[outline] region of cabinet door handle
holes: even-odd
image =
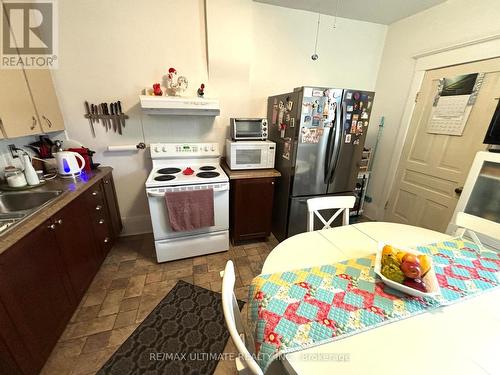
[[[32,124],[30,128],[32,130],[34,130],[36,126],[37,122],[37,118],[36,120],[35,116],[32,116]]]
[[[98,224],[104,224],[105,220],[104,219],[100,219],[98,222]]]
[[[48,226],[48,229],[53,230],[55,230],[56,226],[55,224],[52,224]]]
[[[57,221],[56,219],[56,224],[60,225],[64,222],[63,221],[62,219],[58,219]]]
[[[105,179],[104,182],[105,184],[109,184],[109,180]]]
[[[98,191],[93,191],[92,194],[93,196],[97,196],[98,195]]]
[[[50,120],[44,115],[42,117],[47,123],[50,129],[52,126],[52,124]]]
[[[98,211],[102,209],[102,206],[101,205],[97,205],[95,209]]]
[[[109,237],[107,237],[104,239],[104,243],[108,243],[110,241]]]
[[[0,117],[0,130],[4,138],[7,138],[7,136],[3,123],[2,119]]]

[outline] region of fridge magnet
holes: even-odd
[[[345,143],[350,143],[351,141],[351,134],[346,134],[345,141]]]
[[[352,112],[353,110],[353,106],[351,105],[349,106],[347,106],[347,112]]]
[[[288,139],[284,141],[284,145],[282,157],[287,160],[290,160],[291,143],[291,139],[289,137]]]
[[[287,112],[285,116],[285,122],[288,123],[290,122],[290,114]]]
[[[357,125],[357,129],[356,133],[358,134],[362,134],[363,130],[362,122],[360,121]]]
[[[356,134],[357,128],[356,124],[353,121],[353,125],[352,123],[350,130],[350,133],[355,134]]]
[[[322,121],[322,117],[317,115],[314,115],[312,121],[312,126],[319,126],[320,124],[321,119]]]
[[[285,112],[285,106],[284,102],[280,100],[278,106],[278,113],[279,111],[278,120],[278,124],[281,126],[282,123],[283,125],[283,121]]]
[[[359,103],[357,102],[355,103],[354,104],[354,111],[357,111],[359,108]]]
[[[368,121],[364,121],[363,125],[365,126],[363,127],[367,127],[369,123]]]
[[[345,122],[344,126],[344,130],[347,132],[350,128],[350,124],[349,122]]]
[[[352,93],[348,92],[346,95],[346,100],[351,100],[352,98]]]
[[[277,100],[275,97],[273,105],[272,120],[272,125],[276,125],[276,123],[278,115],[278,105]]]
[[[372,103],[370,100],[367,105],[367,106],[368,111],[371,107]]]
[[[368,119],[369,115],[368,117],[368,112],[364,111],[363,111],[361,115],[361,119],[365,119],[364,120]]]
[[[283,138],[285,137],[285,133],[287,126],[285,123],[281,123],[280,126],[280,137]]]
[[[310,115],[306,115],[304,118],[304,122],[307,123],[311,122],[311,118],[312,119]]]
[[[352,116],[349,112],[347,115],[346,113],[346,119],[349,120],[350,120]]]
[[[289,124],[291,128],[294,128],[295,126],[295,118],[291,118]]]
[[[287,100],[287,105],[286,107],[288,111],[291,111],[293,107],[293,101],[289,100]]]
[[[313,97],[322,97],[323,95],[323,91],[318,89],[313,89],[312,94]]]
[[[302,127],[301,132],[302,137],[301,138],[301,143],[311,144],[315,144],[319,143],[319,141],[322,135],[323,135],[324,129],[320,128],[310,128]]]
[[[356,121],[359,119],[359,115],[358,114],[354,114],[352,117],[353,120]]]
[[[359,139],[355,139],[353,142],[353,145],[359,145],[360,141]]]
[[[310,102],[303,102],[302,105],[302,110],[304,114],[308,114],[311,113],[312,107],[312,103]]]
[[[363,109],[364,104],[365,103],[361,101],[360,103],[359,101],[359,108],[362,109]]]
[[[355,92],[353,95],[354,99],[357,101],[360,99],[361,95],[359,92]]]

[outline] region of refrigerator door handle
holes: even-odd
[[[333,175],[336,168],[337,163],[340,152],[341,144],[341,139],[343,130],[344,122],[343,118],[346,111],[346,106],[345,102],[342,102],[342,110],[340,114],[337,118],[337,123],[335,127],[335,137],[334,142],[333,151],[329,159],[331,160],[329,170],[327,174],[327,183],[331,183],[333,179]]]

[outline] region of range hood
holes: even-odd
[[[152,115],[187,115],[210,116],[219,116],[220,112],[219,101],[216,99],[211,99],[195,97],[165,96],[140,95],[140,102],[143,112]]]

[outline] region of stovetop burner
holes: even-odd
[[[216,167],[212,166],[203,166],[199,168],[200,170],[205,171],[211,171],[216,169]]]
[[[177,168],[162,168],[157,171],[157,173],[167,175],[177,173],[181,171],[181,169]],[[173,175],[172,177],[175,178]],[[169,178],[171,179],[173,178]]]
[[[157,176],[153,179],[156,181],[167,181],[172,180],[176,178],[175,176],[166,174],[166,175]],[[172,168],[170,169],[174,169],[176,168]],[[167,169],[166,167],[165,169]]]
[[[217,177],[221,174],[217,172],[199,172],[201,173],[197,173],[196,176],[202,178],[212,178]]]

